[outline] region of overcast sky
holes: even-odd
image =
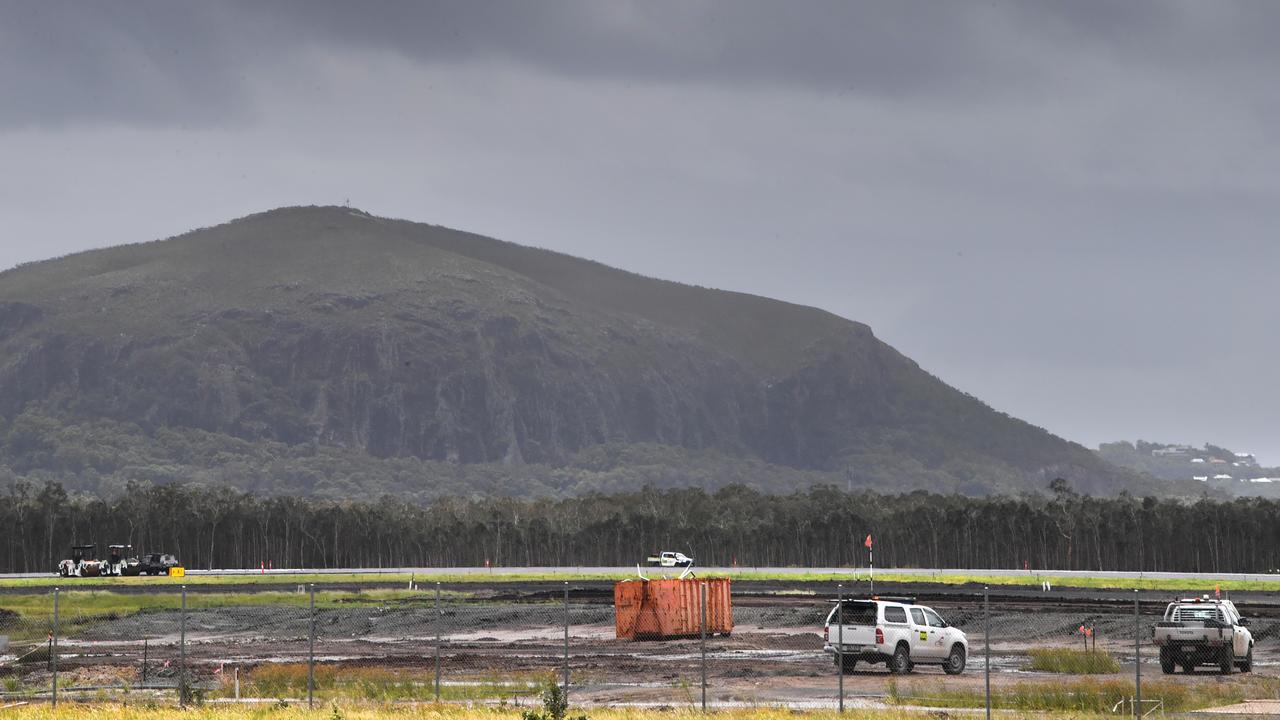
[[[0,267],[101,246],[155,239],[281,205],[343,203],[379,214],[441,224],[583,256],[645,274],[814,305],[862,322],[931,372],[1003,410],[1087,445],[1118,438],[1222,444],[1280,465],[1279,291],[1280,242],[1280,3],[1196,1],[924,2],[470,2],[446,3],[0,2]]]

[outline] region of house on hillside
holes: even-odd
[[[1258,463],[1255,456],[1250,453],[1235,453],[1236,461],[1238,463],[1242,466],[1257,467]]]

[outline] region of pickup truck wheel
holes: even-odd
[[[840,658],[840,668],[843,674],[847,674],[851,673],[855,670],[857,663],[857,657],[850,655],[842,655]]]
[[[946,662],[943,667],[945,673],[951,675],[960,675],[964,670],[966,661],[966,657],[964,647],[959,644],[955,644],[952,648]]]
[[[1161,668],[1164,674],[1173,674],[1176,669],[1174,659],[1171,652],[1166,648],[1161,648],[1159,655]]]
[[[1240,668],[1242,672],[1252,672],[1253,656],[1253,645],[1250,643],[1245,659],[1240,664]]]
[[[909,647],[904,643],[900,643],[896,647],[890,662],[890,670],[895,674],[906,674],[911,672],[912,664],[909,655]]]
[[[1229,647],[1222,650],[1219,657],[1219,666],[1220,674],[1227,675],[1231,674],[1233,662],[1232,651]]]

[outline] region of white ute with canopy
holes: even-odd
[[[886,664],[890,671],[899,674],[910,673],[916,664],[940,665],[947,674],[963,673],[968,653],[967,638],[964,632],[947,624],[934,609],[917,604],[910,598],[873,598],[866,600],[844,600],[842,606],[837,602],[828,615],[824,629],[824,650],[831,654],[842,672],[851,672],[859,662]]]

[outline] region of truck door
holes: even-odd
[[[1248,639],[1245,627],[1241,625],[1240,617],[1233,607],[1225,612],[1225,615],[1232,624],[1232,635],[1233,653],[1236,658],[1244,658],[1248,652]]]
[[[911,623],[911,654],[913,658],[922,659],[931,659],[939,657],[934,629],[929,626],[924,610],[919,607],[910,607],[909,612]]]
[[[924,612],[930,631],[930,641],[938,658],[945,658],[948,654],[956,631],[948,626],[935,611],[924,607]]]

